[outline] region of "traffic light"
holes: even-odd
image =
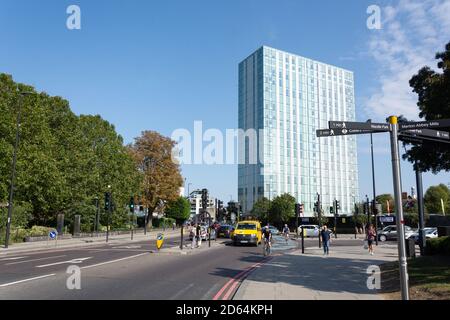
[[[202,197],[201,195],[202,203],[202,207],[205,211],[207,209],[208,197],[208,190],[206,189],[202,189]]]
[[[129,208],[131,213],[134,213],[134,197],[131,197],[130,199]]]
[[[296,203],[295,206],[295,213],[296,217],[299,217],[300,215],[300,210],[301,212],[300,208],[300,204],[298,203]]]
[[[340,206],[340,201],[338,200],[336,200],[336,209],[341,209]]]
[[[318,213],[319,212],[318,207],[318,202],[315,202],[314,205],[314,212]]]
[[[304,212],[304,205],[302,204],[300,204],[300,211],[299,211],[302,216]]]
[[[221,210],[223,209],[223,201],[219,200],[218,201],[218,209]]]
[[[332,206],[330,206],[330,214],[334,214],[334,207]]]
[[[111,194],[108,192],[106,192],[105,195],[105,200],[104,207],[105,211],[109,211],[111,206]]]

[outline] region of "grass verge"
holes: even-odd
[[[415,300],[446,300],[450,299],[450,256],[438,255],[433,256],[425,256],[408,260],[408,269],[410,290],[410,299]],[[400,292],[399,265],[397,261],[386,263],[381,266],[381,293],[386,300],[396,300],[401,298]]]

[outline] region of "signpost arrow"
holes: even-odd
[[[384,132],[382,131],[378,131],[362,129],[349,129],[346,128],[342,129],[324,129],[316,130],[316,136],[319,137],[338,136],[347,135],[362,134],[373,133]]]
[[[329,121],[329,128],[332,129],[363,130],[379,131],[383,132],[391,130],[389,124],[385,123],[360,122],[356,122],[334,121]],[[367,133],[369,132],[365,132],[363,133]],[[359,132],[362,133],[364,132]]]
[[[435,138],[450,140],[450,133],[445,131],[434,130],[428,129],[416,129],[412,130],[404,131],[411,134],[411,135],[418,136],[423,136]]]
[[[450,119],[439,119],[441,120],[437,120],[418,122],[411,122],[399,123],[399,129],[400,131],[416,129],[434,129],[441,128],[450,127]]]

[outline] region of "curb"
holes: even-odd
[[[0,249],[0,256],[4,256],[24,253],[27,252],[34,252],[54,250],[68,249],[99,246],[107,244],[113,244],[111,245],[120,244],[126,244],[144,241],[147,240],[154,240],[151,238],[157,234],[153,234],[148,236],[139,238],[129,239],[122,238],[116,239],[113,238],[107,243],[105,239],[97,240],[81,240],[84,242],[80,242],[71,244],[64,244],[56,246],[51,245],[47,246],[43,246],[32,248],[16,248]],[[170,239],[174,238],[179,237],[179,234],[175,235],[170,235],[164,237]]]

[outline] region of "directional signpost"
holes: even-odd
[[[442,128],[450,128],[450,119],[444,119],[428,121],[399,123],[397,117],[391,116],[388,123],[357,122],[337,121],[329,121],[329,129],[321,129],[316,131],[317,137],[345,136],[345,135],[390,132],[392,165],[396,209],[396,221],[399,239],[405,239],[405,230],[401,195],[400,174],[400,157],[398,147],[398,140],[417,142],[423,142],[423,140],[429,140],[446,143],[450,143],[450,133],[446,131],[435,130]],[[403,300],[409,300],[408,277],[407,271],[406,248],[404,241],[398,241],[398,248],[401,291]]]
[[[47,240],[47,245],[48,247],[48,242],[49,238],[51,240],[56,240],[55,242],[55,246],[57,246],[57,242],[58,232],[55,230],[53,230],[49,232]]]

